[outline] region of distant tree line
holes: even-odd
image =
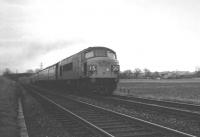
[[[173,79],[190,78],[200,78],[200,68],[196,69],[197,70],[193,72],[185,71],[172,71],[156,72],[158,71],[153,72],[146,68],[142,70],[140,68],[136,68],[133,70],[128,69],[130,70],[121,71],[119,75],[119,78],[124,79]],[[15,73],[14,73],[8,68],[7,67],[3,73],[3,76],[9,76],[11,74],[17,74]],[[38,69],[32,70],[33,69],[29,69],[24,73],[35,73],[41,70],[37,68]]]
[[[9,68],[7,68],[4,70],[2,75],[6,77],[10,77],[11,75],[18,74],[30,74],[35,73],[39,71],[41,70],[39,69],[38,68],[34,70],[30,69],[26,70],[26,72],[22,73],[18,73],[14,72],[16,73],[12,72]]]
[[[13,80],[17,81],[20,79],[18,78],[25,77],[29,77],[34,73],[37,71],[38,71],[37,69],[35,72],[32,70],[27,70],[26,72],[22,73],[17,73],[17,70],[15,73],[13,72],[8,68],[6,68],[3,73],[3,76]]]
[[[13,73],[9,68],[6,68],[4,72],[3,71],[3,76],[6,76]]]
[[[160,72],[154,71],[156,72],[151,72],[150,70],[145,68],[145,69],[142,70],[138,68],[137,68],[133,70],[129,70],[121,71],[119,77],[122,79],[173,79],[190,78],[200,78],[200,69],[196,70],[195,72],[183,71],[168,71]]]

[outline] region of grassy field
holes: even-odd
[[[19,137],[18,129],[17,124],[17,108],[16,87],[15,83],[5,78],[1,77],[0,78],[0,137]]]
[[[119,82],[117,91],[115,92],[116,94],[127,95],[140,96],[138,97],[154,98],[164,100],[172,100],[179,101],[183,102],[196,103],[200,104],[200,79],[182,79],[180,80],[122,80]]]

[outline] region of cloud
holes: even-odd
[[[77,41],[72,39],[83,39],[91,45],[104,45],[110,47],[116,48],[122,67],[129,67],[130,63],[129,58],[131,58],[134,65],[136,66],[153,67],[156,71],[156,64],[166,66],[174,66],[181,61],[185,64],[189,64],[191,67],[191,62],[195,65],[199,56],[198,51],[200,28],[199,5],[199,1],[179,0],[134,0],[104,1],[93,1],[89,0],[83,1],[77,0],[73,1],[59,0],[60,1],[52,0],[0,0],[0,59],[1,66],[19,67],[30,68],[42,61],[47,66],[55,61],[55,57],[58,61],[62,55],[71,55],[77,48]],[[29,63],[33,65],[30,67],[23,67]],[[64,49],[66,46],[69,49],[60,51],[56,49]],[[192,62],[191,60],[197,60]]]
[[[49,40],[45,42],[40,40],[32,35],[31,36],[31,31],[28,30],[27,27],[31,23],[32,19],[32,14],[29,12],[33,12],[34,15],[36,11],[29,9],[31,5],[29,0],[2,0],[0,3],[0,57],[0,69],[5,68],[7,67],[13,69],[11,70],[19,69],[23,69],[27,68],[26,64],[32,64],[30,63],[31,61],[33,66],[35,60],[41,60],[41,58],[40,57],[50,53],[57,50],[60,50],[78,43],[82,42],[84,41],[78,40],[68,40],[70,39],[64,40],[53,40]],[[39,36],[38,32],[36,35]]]
[[[7,67],[13,69],[22,68],[26,63],[33,62],[38,59],[42,56],[51,52],[53,52],[57,50],[61,50],[74,45],[83,41],[60,41],[52,43],[45,43],[37,42],[31,41],[33,42],[23,41],[6,41],[0,43],[0,51],[2,51],[0,55],[1,61],[0,59],[0,64],[5,68]]]
[[[34,58],[38,56],[42,55],[55,50],[62,49],[67,48],[65,47],[72,46],[74,44],[80,42],[78,41],[57,41],[59,42],[49,43],[41,43],[33,42],[31,43],[27,46],[22,49],[22,51],[27,58]]]
[[[23,5],[28,3],[30,1],[28,0],[2,0],[3,2],[11,5]]]
[[[26,24],[28,18],[28,14],[24,8],[26,6],[16,5],[11,3],[7,3],[7,1],[1,1],[0,4],[0,21],[0,40],[17,40],[23,38],[26,34],[24,29],[24,25]]]

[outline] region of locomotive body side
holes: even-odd
[[[63,60],[59,62],[58,69],[58,80],[75,80],[80,78],[81,72],[81,68],[80,70],[81,64],[81,53],[77,53],[77,54],[70,56],[70,57]]]

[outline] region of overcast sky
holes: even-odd
[[[28,69],[37,69],[42,61],[44,68],[58,61],[90,46],[103,46],[108,47],[116,51],[122,70],[138,68],[142,69],[147,68],[153,71],[180,70],[194,71],[196,67],[200,67],[200,52],[200,1],[198,0],[0,0],[0,71],[2,72],[6,67],[10,68],[14,71],[22,72]]]

